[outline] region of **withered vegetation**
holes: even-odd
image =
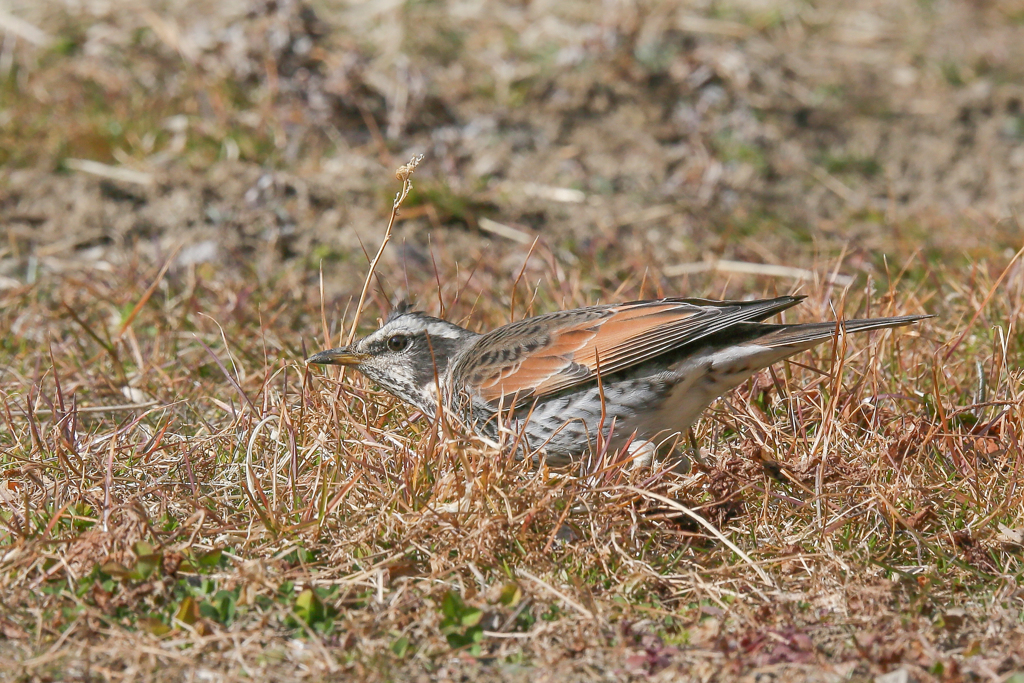
[[[132,13],[43,2],[0,13],[1,49],[0,303],[0,678],[7,680],[725,680],[766,675],[804,680],[866,680],[892,671],[918,681],[1014,680],[1024,668],[1021,587],[1024,517],[1021,471],[1024,274],[1018,244],[1024,128],[1015,69],[1021,13],[1005,2],[944,9],[855,2],[846,7],[610,3],[533,9],[509,2],[336,8],[285,2],[215,8],[180,1]],[[301,360],[350,336],[359,304],[363,329],[397,297],[480,330],[556,308],[661,295],[768,296],[790,292],[810,296],[786,320],[935,313],[915,327],[838,339],[762,373],[715,404],[694,431],[692,471],[630,470],[616,453],[600,453],[570,472],[536,467],[427,420],[353,373],[307,368]],[[387,224],[396,167],[418,152],[427,155],[365,293],[363,280]],[[975,37],[940,54],[920,40],[961,34]]]

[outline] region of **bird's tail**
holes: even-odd
[[[812,346],[836,334],[838,328],[846,333],[850,333],[904,326],[932,317],[932,315],[911,315],[907,316],[847,320],[840,323],[832,322],[810,323],[772,326],[778,328],[756,339],[756,344],[773,348],[792,347],[807,347]]]

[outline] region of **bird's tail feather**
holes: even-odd
[[[837,323],[832,322],[783,325],[756,340],[757,345],[775,347],[812,345],[834,335],[837,330]],[[840,323],[844,333],[850,333],[904,326],[934,316],[928,315],[911,315],[907,316],[847,320]]]

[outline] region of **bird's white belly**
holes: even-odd
[[[712,351],[687,359],[669,371],[671,389],[656,409],[639,412],[634,420],[624,426],[636,431],[638,437],[659,443],[686,432],[715,400],[740,384],[761,368],[788,354],[784,351],[750,344]]]

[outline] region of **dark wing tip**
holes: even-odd
[[[808,295],[794,294],[765,299],[740,300],[712,299],[697,297],[666,297],[659,299],[650,299],[629,301],[617,305],[626,306],[644,304],[679,303],[692,305],[720,307],[741,305],[748,306],[770,304],[774,310],[781,310],[797,304],[808,298]]]

